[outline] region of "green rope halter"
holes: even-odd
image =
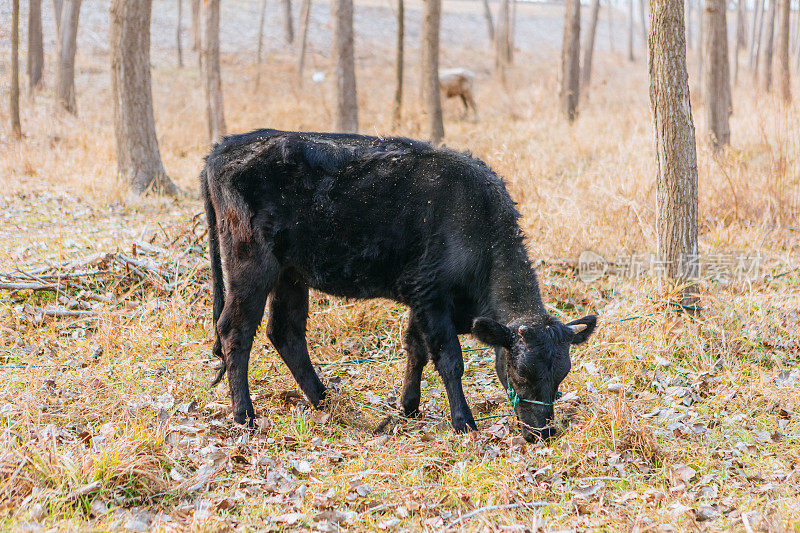
[[[506,391],[509,400],[511,404],[512,408],[521,402],[544,406],[553,406],[556,400],[558,400],[562,395],[562,391],[557,391],[553,402],[544,402],[536,400],[531,400],[520,397],[516,392],[511,385],[510,377],[507,370],[507,379],[508,387]]]

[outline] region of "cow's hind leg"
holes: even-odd
[[[308,287],[290,270],[284,270],[280,275],[271,295],[267,331],[268,336],[300,387],[312,404],[318,408],[325,397],[326,390],[313,367],[309,355],[305,336],[308,311]]]
[[[226,254],[227,260],[225,266],[226,287],[225,302],[217,327],[232,399],[234,419],[237,423],[247,423],[252,427],[255,414],[250,395],[248,380],[248,370],[250,354],[254,337],[263,316],[267,296],[278,275],[278,264],[268,247],[253,239],[246,242],[238,242],[229,247]]]
[[[418,415],[421,396],[421,381],[423,370],[429,358],[427,349],[418,321],[412,311],[409,315],[409,321],[404,338],[404,343],[407,354],[405,374],[401,402],[405,416],[412,417]]]

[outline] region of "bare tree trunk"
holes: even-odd
[[[177,0],[177,15],[176,36],[176,40],[177,54],[178,64],[179,68],[183,68],[183,56],[181,35],[182,15],[182,0]]]
[[[77,113],[74,79],[76,44],[77,31],[81,4],[81,0],[65,0],[62,12],[61,27],[58,43],[58,59],[56,73],[56,98],[62,108],[73,115]]]
[[[12,0],[11,35],[11,77],[10,100],[10,108],[12,135],[15,140],[19,140],[22,136],[21,127],[19,103],[19,95],[20,91],[19,86],[19,0]]]
[[[508,46],[507,51],[509,64],[513,64],[515,38],[517,15],[517,10],[518,0],[510,0],[511,4],[510,9],[510,16],[508,36]]]
[[[615,10],[614,6],[609,3],[608,16],[609,41],[609,47],[612,53],[615,51],[614,42],[614,14]]]
[[[709,137],[713,147],[717,150],[730,143],[729,117],[731,108],[731,92],[728,57],[727,21],[726,12],[726,0],[705,0],[705,12],[706,40],[704,50],[707,66],[705,93],[707,101],[706,108],[706,121]]]
[[[53,0],[54,16],[55,23],[56,25],[56,29],[58,40],[60,40],[60,27],[63,8],[63,0]]]
[[[646,19],[646,0],[639,0],[640,10],[640,22],[643,42],[642,43],[645,52],[646,54],[647,42],[647,37],[648,33]]]
[[[776,6],[777,0],[770,0],[770,7],[767,16],[767,33],[765,37],[764,62],[764,79],[763,83],[764,87],[767,91],[771,90],[772,80],[772,71],[774,35],[775,31]]]
[[[267,0],[262,0],[259,24],[259,30],[257,50],[257,67],[255,84],[255,88],[257,91],[260,85],[261,71],[261,61],[263,45],[263,38],[266,9]]]
[[[745,49],[746,47],[746,24],[745,20],[746,14],[745,10],[746,10],[745,0],[737,0],[737,15],[736,22],[735,45],[734,68],[734,86],[738,83],[739,60],[740,50]]]
[[[358,116],[354,51],[353,18],[353,0],[334,0],[331,4],[334,22],[333,41],[333,62],[336,67],[336,108],[334,120],[334,131],[349,132],[358,132]]]
[[[698,76],[697,80],[698,96],[702,97],[703,93],[704,52],[705,46],[704,37],[704,27],[703,4],[704,0],[697,0],[698,10],[698,43],[697,41],[698,49]]]
[[[486,17],[489,38],[492,43],[494,43],[495,37],[495,28],[493,20],[491,11],[488,0],[482,0],[484,11],[485,19]]]
[[[440,28],[441,0],[425,0],[425,7],[423,23],[423,41],[422,45],[425,70],[422,73],[424,81],[424,97],[428,123],[428,137],[433,144],[439,144],[444,137],[444,132],[439,77],[439,52]]]
[[[32,93],[36,89],[41,87],[44,60],[42,28],[41,0],[29,0],[29,6],[28,29],[28,44],[27,67],[29,87]]]
[[[585,98],[588,97],[588,88],[590,85],[594,44],[599,13],[600,4],[599,0],[593,0],[590,21],[589,30],[586,35],[586,39],[584,45],[584,56],[582,74],[582,85]]]
[[[302,84],[302,75],[304,67],[305,55],[307,41],[307,37],[309,21],[311,5],[311,0],[303,0],[301,11],[301,17],[300,40],[297,74],[298,86]]]
[[[693,22],[693,0],[685,0],[686,24],[686,29],[687,49],[694,49],[693,38],[694,27]]]
[[[224,115],[220,60],[220,43],[219,39],[220,21],[220,0],[204,0],[204,33],[202,41],[203,49],[203,61],[205,84],[205,93],[207,104],[208,132],[210,143],[217,143],[222,136],[226,135],[226,125]]]
[[[190,0],[192,28],[192,50],[198,52],[198,57],[202,54],[201,50],[202,42],[202,24],[201,20],[202,4],[201,5],[202,0]]]
[[[293,24],[292,9],[291,0],[282,0],[283,9],[284,15],[284,28],[285,38],[288,44],[292,44],[294,41],[294,35]]]
[[[564,30],[561,59],[561,79],[560,98],[562,111],[569,122],[573,122],[577,115],[578,111],[580,72],[580,0],[565,0],[565,15]]]
[[[397,28],[395,82],[395,87],[392,118],[393,128],[397,129],[399,127],[401,118],[403,88],[404,68],[404,35],[405,31],[404,0],[397,0]]]
[[[698,232],[697,224],[698,216],[697,163],[695,133],[692,116],[686,62],[683,0],[652,0],[650,14],[649,58],[650,96],[654,124],[657,174],[657,243],[659,259],[665,267],[665,274],[671,279],[682,282],[697,276]],[[684,294],[690,302],[693,294]]]
[[[633,0],[628,0],[628,58],[631,62],[635,60],[633,49],[634,25],[634,13]]]
[[[778,54],[779,74],[781,89],[781,95],[783,99],[787,103],[791,101],[790,70],[789,63],[789,46],[790,28],[791,6],[790,0],[780,0],[780,14],[778,34]]]
[[[761,29],[764,23],[764,0],[754,0],[755,4],[753,7],[753,32],[750,36],[750,68],[753,72],[753,78],[754,80],[758,78],[758,67],[759,51],[761,48]]]
[[[500,0],[495,37],[496,35],[495,46],[495,67],[500,76],[501,81],[505,84],[507,71],[509,54],[508,50],[509,46],[509,34],[510,8],[509,0]]]
[[[133,192],[141,194],[153,189],[173,195],[177,194],[178,189],[166,175],[161,158],[156,135],[151,88],[150,61],[150,24],[152,0],[112,0],[110,11],[110,33],[111,77],[114,125],[118,172],[129,184]]]

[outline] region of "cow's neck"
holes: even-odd
[[[524,245],[520,242],[517,246],[510,247],[495,254],[491,283],[491,297],[494,314],[498,320],[506,324],[521,318],[535,318],[547,314],[541,298],[536,274],[528,258]]]

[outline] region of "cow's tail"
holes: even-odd
[[[209,251],[211,266],[213,297],[213,326],[215,334],[215,340],[213,350],[213,354],[221,359],[221,364],[218,368],[218,372],[211,384],[212,388],[220,383],[226,372],[226,365],[222,351],[220,338],[217,328],[217,324],[225,303],[225,297],[222,265],[219,247],[219,238],[216,215],[209,191],[210,170],[207,163],[201,174],[200,182],[208,226]]]

